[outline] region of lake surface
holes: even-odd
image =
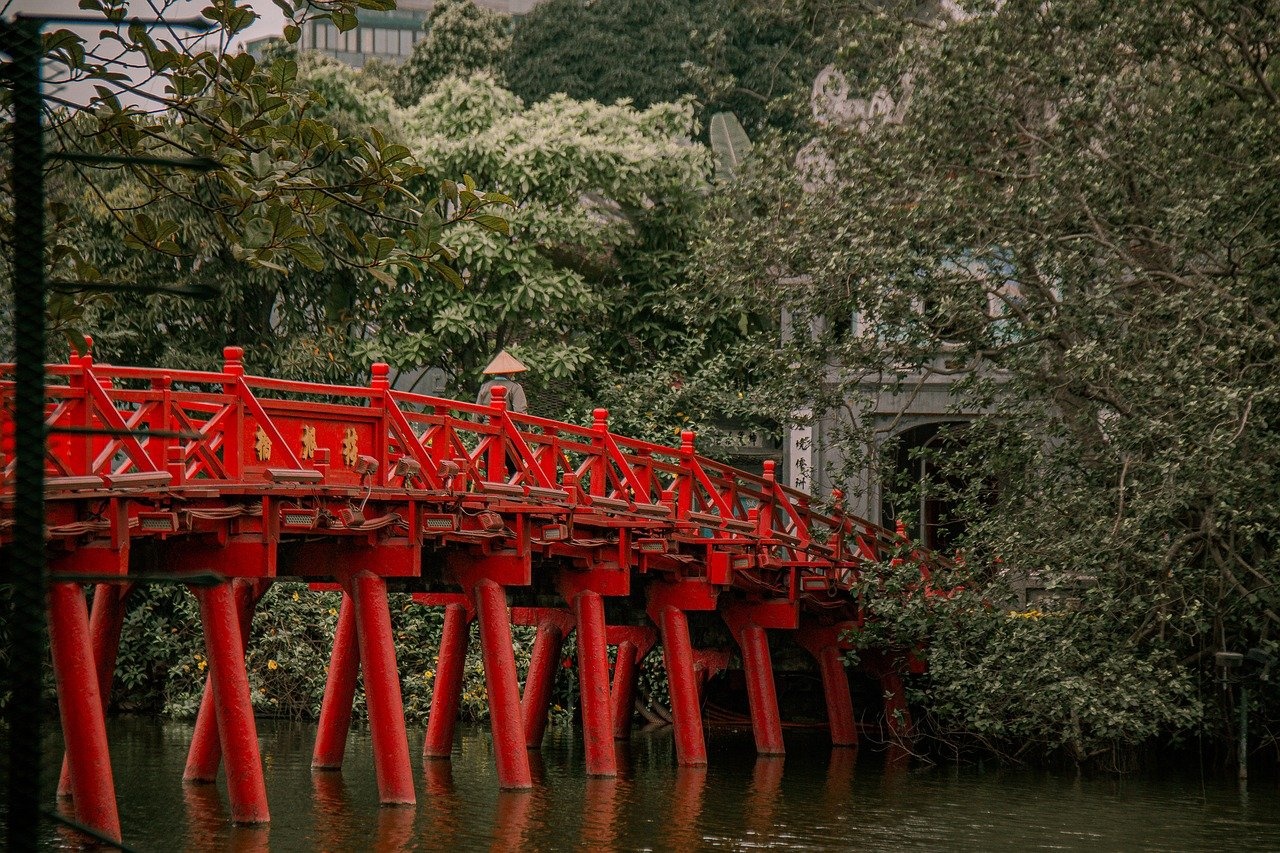
[[[1232,780],[1202,778],[1199,773],[1114,777],[894,763],[866,746],[860,753],[829,748],[822,733],[788,732],[786,759],[756,759],[750,733],[712,729],[708,734],[709,769],[676,769],[670,729],[638,733],[620,757],[618,779],[586,779],[577,731],[550,730],[535,771],[536,790],[522,793],[498,793],[488,730],[464,726],[452,761],[418,764],[416,808],[379,808],[368,733],[353,731],[343,772],[313,772],[309,767],[314,725],[259,721],[272,821],[267,828],[239,828],[229,824],[224,785],[184,787],[181,782],[191,724],[124,718],[108,723],[125,842],[139,851],[476,850],[687,850],[768,848],[782,850],[1280,850],[1280,790],[1275,779],[1254,781],[1245,793]],[[58,738],[51,736],[43,787],[52,792],[57,773]],[[71,837],[51,827],[45,835],[46,849],[81,849]],[[410,750],[421,749],[420,731]]]

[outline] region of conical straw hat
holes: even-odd
[[[483,371],[485,375],[498,374],[510,374],[527,371],[528,367],[511,355],[505,350],[498,353]]]

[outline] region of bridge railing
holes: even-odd
[[[386,364],[373,364],[369,387],[282,380],[245,374],[240,348],[227,347],[221,372],[96,365],[91,355],[73,356],[68,364],[47,366],[46,419],[50,432],[46,471],[53,485],[97,476],[108,489],[123,478],[153,476],[158,485],[202,484],[252,486],[300,471],[316,471],[325,485],[406,488],[520,498],[527,501],[582,506],[603,512],[633,514],[669,524],[679,533],[725,545],[748,541],[761,545],[770,564],[794,566],[842,564],[840,582],[850,581],[848,565],[882,558],[898,541],[889,530],[845,512],[838,491],[826,511],[814,506],[812,496],[776,483],[772,462],[757,476],[697,454],[693,432],[684,432],[677,448],[612,434],[605,409],[595,410],[591,425],[577,425],[507,411],[501,392],[488,407],[391,389]],[[11,365],[0,365],[0,424],[12,434],[13,386]],[[13,489],[12,442],[0,447],[0,489]],[[404,457],[414,465],[396,465]]]

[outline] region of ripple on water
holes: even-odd
[[[1027,771],[905,767],[867,750],[864,754],[827,748],[820,734],[788,733],[788,757],[755,759],[750,733],[712,732],[709,737],[710,768],[676,768],[670,730],[639,734],[619,753],[619,779],[587,779],[582,771],[581,745],[572,729],[550,731],[541,754],[531,752],[534,791],[498,793],[487,731],[463,727],[452,761],[426,761],[416,768],[417,807],[378,808],[369,735],[352,731],[342,772],[313,772],[309,766],[315,726],[264,720],[258,724],[273,822],[266,828],[236,828],[229,823],[225,786],[183,786],[181,780],[191,728],[190,724],[127,718],[110,721],[109,732],[125,840],[140,851],[471,850],[842,850],[1026,850],[1259,851],[1280,849],[1280,794],[1273,780],[1241,795],[1233,782],[1166,774],[1158,777],[1092,778]],[[59,743],[51,737],[42,785],[51,793],[58,771]],[[44,839],[45,849],[76,849],[75,838],[50,829]]]

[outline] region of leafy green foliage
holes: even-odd
[[[839,23],[859,4],[830,0],[808,0],[795,4],[712,0],[608,0],[587,4],[574,0],[547,0],[517,23],[504,69],[514,91],[527,101],[538,101],[560,92],[578,100],[593,99],[606,103],[626,98],[641,106],[695,94],[706,108],[706,116],[718,111],[734,112],[751,130],[766,124],[788,130],[797,128],[808,113],[807,94],[817,71],[834,56]]]
[[[975,587],[990,602],[1009,602],[1009,586],[1033,579],[1047,587],[1054,616],[1020,623],[962,608],[935,633],[924,696],[944,725],[981,733],[1003,746],[1024,739],[1090,756],[1107,741],[1129,742],[1203,727],[1213,735],[1228,732],[1230,710],[1212,669],[1215,649],[1276,651],[1278,618],[1274,423],[1280,397],[1275,204],[1280,70],[1270,46],[1280,15],[1274,4],[1182,3],[1127,8],[1088,2],[972,4],[972,15],[921,20],[913,3],[867,12],[841,60],[850,86],[844,119],[831,121],[803,151],[758,145],[750,172],[732,196],[717,197],[701,263],[721,305],[756,302],[790,309],[802,333],[776,356],[772,380],[786,406],[815,400],[819,411],[854,410],[845,445],[846,476],[884,459],[863,405],[868,381],[909,396],[924,378],[952,377],[957,406],[976,413],[964,449],[935,459],[939,476],[924,486],[955,501],[968,520],[967,556]],[[989,682],[1024,701],[993,700]]]
[[[201,36],[124,21],[127,4],[86,0],[81,7],[103,14],[102,43],[93,47],[69,29],[52,30],[44,35],[48,65],[63,79],[93,93],[86,104],[51,109],[47,133],[52,151],[140,159],[134,163],[62,161],[48,174],[50,278],[72,294],[82,282],[98,288],[113,283],[205,294],[219,291],[232,276],[257,286],[251,295],[225,294],[221,324],[234,312],[232,328],[251,347],[265,338],[274,299],[286,276],[330,272],[356,283],[449,274],[451,255],[422,217],[437,228],[465,221],[495,224],[494,209],[504,204],[480,196],[462,205],[435,195],[407,196],[401,187],[423,172],[404,146],[368,124],[387,105],[354,97],[330,105],[317,90],[299,85],[300,64],[288,51],[275,51],[263,61],[223,49],[258,18],[250,6],[235,0],[217,0],[203,11],[215,32]],[[354,27],[354,8],[387,8],[385,0],[342,0],[321,4],[281,2],[294,27],[310,17],[328,18],[340,28]],[[64,297],[53,302],[56,323],[78,323],[87,303]],[[348,111],[347,133],[323,116]],[[175,167],[156,160],[204,162],[206,169]],[[7,235],[13,225],[8,219],[0,224]]]
[[[434,5],[425,26],[428,35],[417,44],[408,60],[395,71],[392,90],[398,103],[403,106],[413,105],[436,84],[450,75],[467,76],[482,71],[500,79],[500,62],[510,47],[511,41],[509,19],[501,14],[477,7],[472,0],[441,0]]]

